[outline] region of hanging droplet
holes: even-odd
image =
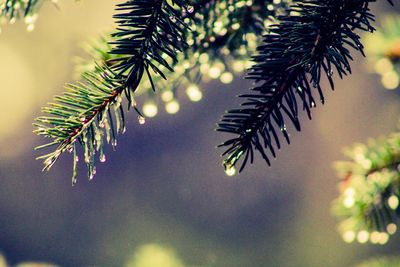
[[[187,10],[189,13],[193,13],[194,11],[194,6],[189,5],[188,7],[187,5]]]
[[[101,154],[99,159],[100,161],[100,162],[104,163],[106,161],[106,157],[105,154]]]
[[[171,16],[168,18],[172,21],[171,22],[175,23],[176,21],[176,17],[175,16]]]
[[[78,162],[79,162],[79,158],[80,157],[76,156],[75,161]]]
[[[115,147],[117,146],[117,140],[115,139],[113,140],[112,141],[112,146]]]
[[[140,124],[142,125],[145,124],[145,118],[143,116],[139,115],[138,118],[139,125]]]
[[[88,176],[89,181],[93,180],[93,179],[96,174],[96,166],[90,166],[88,170],[89,174],[89,178]]]
[[[86,152],[84,158],[85,163],[88,163],[89,165],[90,161],[90,156],[88,152]]]
[[[328,74],[329,77],[332,77],[334,72],[333,71],[332,69],[329,69],[327,74]]]
[[[35,28],[35,24],[31,23],[33,24],[28,24],[26,29],[27,29],[28,32],[32,32]]]
[[[311,107],[315,107],[316,105],[314,101],[311,101]]]
[[[48,158],[48,159],[44,161],[44,163],[46,166],[50,166],[53,165],[56,159],[55,157],[50,157],[52,158]]]
[[[235,175],[236,173],[236,169],[234,165],[226,164],[225,167],[225,172],[227,176],[231,176],[230,177]]]
[[[89,179],[89,181],[93,180],[94,176],[94,172],[92,172],[94,171],[90,172]]]

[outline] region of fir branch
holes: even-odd
[[[345,150],[345,154],[351,161],[336,162],[336,168],[338,175],[342,180],[340,186],[341,196],[334,201],[333,208],[335,214],[342,219],[339,228],[346,242],[350,242],[356,239],[360,242],[363,243],[369,240],[373,243],[378,243],[382,244],[386,243],[390,234],[394,234],[397,228],[400,211],[399,205],[400,189],[400,176],[399,172],[400,156],[400,134],[396,133],[387,137],[376,140],[370,140],[367,145],[361,144],[356,144],[351,148]]]
[[[88,72],[83,75],[83,82],[73,85],[67,85],[64,95],[55,97],[55,103],[51,103],[49,107],[43,109],[43,112],[51,115],[38,118],[36,133],[51,138],[51,142],[36,149],[40,149],[52,146],[57,146],[56,150],[38,158],[44,160],[44,170],[49,170],[57,160],[61,154],[67,151],[74,152],[74,173],[72,181],[74,185],[76,181],[77,141],[83,147],[85,162],[88,168],[88,176],[91,180],[96,172],[95,165],[95,153],[100,152],[99,161],[106,161],[103,151],[104,139],[116,147],[116,134],[124,132],[125,118],[123,109],[121,105],[123,92],[127,97],[129,106],[133,106],[139,114],[139,123],[144,123],[144,119],[136,108],[133,96],[146,71],[147,76],[151,79],[150,75],[166,76],[160,71],[160,66],[172,71],[168,59],[175,63],[177,54],[185,45],[184,31],[185,25],[177,10],[187,9],[186,1],[180,0],[172,2],[165,0],[130,0],[118,5],[116,18],[118,26],[117,30],[113,35],[115,39],[113,43],[111,53],[121,55],[92,72]],[[158,67],[152,61],[158,62]]]
[[[332,75],[335,69],[340,78],[351,73],[350,63],[352,59],[349,48],[353,48],[363,54],[363,46],[355,30],[374,31],[371,22],[374,18],[369,9],[369,5],[372,0],[328,0],[324,1],[310,0],[303,0],[298,2],[290,8],[290,15],[279,16],[280,24],[272,26],[269,34],[264,36],[264,43],[258,47],[259,54],[254,57],[255,64],[248,72],[247,79],[253,80],[256,84],[251,93],[239,96],[246,99],[241,108],[228,111],[222,118],[216,130],[237,135],[219,146],[228,147],[224,154],[225,158],[224,165],[227,173],[233,174],[238,161],[242,159],[240,170],[241,172],[248,161],[253,162],[254,150],[258,151],[269,165],[270,161],[269,151],[272,156],[276,156],[275,149],[281,147],[278,132],[282,133],[288,143],[290,142],[285,121],[289,118],[297,130],[301,130],[298,115],[298,101],[311,119],[311,109],[316,106],[314,91],[318,93],[321,102],[324,103],[324,97],[320,83],[321,77],[324,73],[334,90]]]

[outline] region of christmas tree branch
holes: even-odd
[[[186,46],[184,35],[185,25],[177,10],[187,8],[186,1],[177,1],[173,4],[166,0],[130,0],[118,5],[116,18],[118,26],[117,31],[113,34],[114,40],[110,53],[119,55],[94,71],[83,74],[83,82],[73,85],[67,85],[65,94],[55,98],[56,102],[43,109],[43,112],[52,115],[38,118],[36,133],[52,139],[50,143],[36,149],[46,148],[50,146],[57,146],[56,150],[39,158],[44,160],[44,170],[49,170],[63,152],[69,151],[74,153],[74,166],[73,185],[76,181],[77,141],[83,148],[85,159],[88,169],[88,175],[91,180],[96,172],[94,155],[98,152],[100,161],[105,161],[103,150],[103,137],[114,146],[116,145],[116,133],[124,132],[124,112],[121,104],[123,92],[126,96],[130,106],[135,106],[133,95],[142,79],[145,73],[150,80],[152,75],[166,76],[160,71],[160,66],[172,71],[169,61],[176,62],[177,58],[177,52]],[[144,119],[136,108],[139,115],[139,122],[143,123]]]
[[[269,165],[270,163],[269,151],[272,156],[276,156],[275,149],[281,147],[278,132],[282,133],[289,144],[289,138],[285,117],[291,120],[296,129],[300,131],[300,125],[298,117],[298,102],[302,102],[302,107],[311,119],[311,108],[316,106],[314,91],[318,93],[321,102],[324,103],[324,97],[320,83],[322,74],[326,76],[333,90],[334,86],[332,76],[335,69],[340,78],[351,73],[350,65],[351,57],[349,48],[353,48],[363,53],[363,48],[356,30],[373,31],[371,24],[373,17],[369,9],[370,0],[329,0],[325,1],[309,0],[302,0],[291,7],[290,15],[279,16],[280,24],[271,26],[270,33],[264,36],[264,43],[258,47],[259,54],[254,57],[255,64],[248,73],[247,78],[254,81],[256,85],[249,94],[240,95],[247,100],[242,104],[242,108],[228,111],[222,118],[217,130],[237,135],[219,146],[227,147],[223,155],[225,156],[224,165],[227,173],[233,174],[238,161],[242,159],[240,170],[241,172],[248,161],[253,162],[254,150],[258,151]]]

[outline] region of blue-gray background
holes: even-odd
[[[400,97],[398,93],[381,88],[378,76],[368,73],[365,59],[357,57],[352,76],[343,81],[337,80],[336,92],[327,91],[327,105],[318,107],[311,122],[303,116],[303,133],[292,132],[292,145],[284,147],[270,169],[260,160],[237,177],[229,178],[224,174],[216,145],[227,137],[214,131],[215,124],[225,109],[236,106],[238,101],[234,96],[248,89],[249,84],[238,76],[229,87],[213,82],[204,85],[204,100],[194,104],[182,98],[180,112],[173,116],[162,113],[142,126],[138,126],[135,114],[129,114],[127,134],[119,138],[117,151],[107,150],[107,163],[98,165],[96,178],[91,183],[86,180],[85,167],[81,166],[77,187],[71,188],[71,157],[67,154],[47,173],[41,173],[41,163],[33,159],[38,155],[31,149],[44,141],[32,134],[32,121],[53,95],[62,92],[63,83],[71,80],[73,66],[72,57],[82,53],[78,44],[112,26],[113,5],[118,1],[85,0],[78,5],[70,1],[62,1],[60,12],[48,3],[42,8],[34,32],[26,33],[23,23],[3,27],[0,36],[0,91],[2,102],[0,106],[0,250],[12,264],[30,259],[51,262],[64,266],[128,266],[131,258],[142,247],[150,244],[160,249],[167,248],[172,256],[184,266],[244,267],[281,266],[295,267],[350,266],[371,256],[391,255],[400,248],[400,238],[396,236],[384,247],[343,243],[336,229],[336,220],[331,216],[330,203],[337,195],[337,179],[332,168],[332,161],[342,158],[341,147],[394,131],[400,112]],[[382,8],[376,13],[383,16]]]

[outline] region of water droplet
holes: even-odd
[[[187,5],[187,10],[189,13],[193,13],[194,11],[194,7],[190,5],[188,7]]]
[[[79,157],[77,155],[75,161],[78,162],[79,162]]]
[[[102,161],[103,163],[106,161],[106,157],[105,154],[101,154],[99,159],[101,163]]]
[[[231,177],[232,175],[233,177],[236,173],[236,169],[234,165],[226,164],[225,165],[225,171],[226,175]]]
[[[172,21],[171,22],[175,23],[176,21],[176,17],[175,16],[171,16],[168,18]]]
[[[50,166],[54,164],[52,163],[54,163],[56,159],[53,157],[49,158],[48,159],[44,161],[44,163],[46,166]]]
[[[112,142],[112,146],[115,147],[117,146],[117,141],[115,138]]]
[[[311,107],[315,107],[316,105],[314,101],[311,101]]]
[[[140,124],[142,125],[145,124],[145,118],[143,116],[139,115],[138,118],[139,125]]]
[[[329,69],[327,74],[328,74],[329,77],[332,77],[334,72],[333,71],[332,69]]]
[[[35,28],[35,24],[31,23],[33,24],[28,24],[26,29],[27,29],[28,32],[32,32]]]

